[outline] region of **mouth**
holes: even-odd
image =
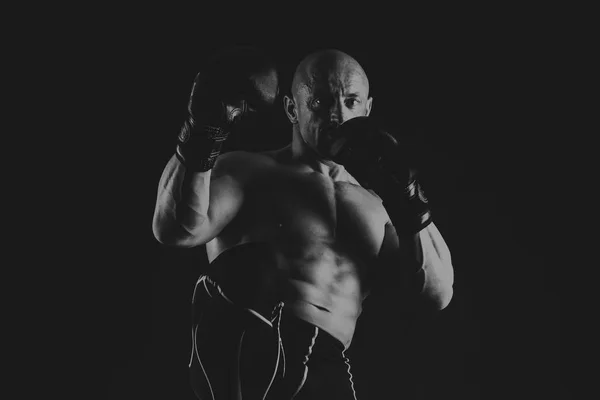
[[[326,137],[333,141],[341,137],[340,130],[338,129],[339,125],[330,125],[326,127],[321,132],[322,136]]]

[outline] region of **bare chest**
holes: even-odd
[[[284,169],[264,176],[250,185],[238,223],[238,232],[247,236],[249,241],[268,241],[272,243],[290,258],[308,259],[319,256],[319,243],[325,243],[339,255],[357,261],[375,256],[379,249],[383,240],[385,219],[385,212],[379,199],[363,188],[343,180],[336,180],[318,173],[301,173]]]

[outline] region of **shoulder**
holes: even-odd
[[[249,152],[245,151],[232,151],[219,155],[219,156],[215,165],[215,169],[227,169],[242,165],[245,166],[259,165],[259,164],[267,162],[272,158],[267,155],[262,153]]]
[[[270,159],[274,162],[278,164],[284,164],[290,161],[291,157],[291,145],[286,145],[286,146],[278,149],[266,151],[261,152],[257,154]]]
[[[211,177],[215,178],[224,176],[228,176],[237,180],[245,180],[260,171],[276,166],[277,162],[272,155],[263,153],[258,153],[242,151],[234,151],[221,154],[214,165]]]
[[[347,171],[343,165],[337,164],[340,168],[337,177],[336,181],[343,182],[352,186],[356,188],[364,194],[370,197],[373,197],[377,202],[382,203],[382,199],[376,192],[369,188],[362,186],[358,180]]]

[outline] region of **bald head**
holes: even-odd
[[[363,85],[367,96],[369,91],[369,82],[366,74],[361,65],[351,56],[341,51],[334,49],[328,49],[313,53],[304,58],[298,66],[295,71],[292,83],[292,96],[296,96],[298,90],[312,90],[315,86],[316,82],[327,80],[333,74],[341,77],[346,80],[357,80]]]
[[[373,99],[369,97],[369,82],[365,72],[361,66],[354,58],[339,50],[330,49],[313,53],[303,59],[296,69],[292,83],[291,97],[285,96],[284,101],[286,114],[294,126],[294,139],[297,149],[308,149],[326,158],[333,130],[337,126],[350,119],[370,114]]]

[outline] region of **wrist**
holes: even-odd
[[[185,122],[177,138],[176,151],[176,157],[189,169],[196,172],[204,172],[211,169],[216,161],[217,157],[221,154],[223,145],[229,134],[224,128],[205,125],[199,126],[195,124],[193,119],[191,118]]]
[[[424,195],[421,185],[411,171],[409,180],[403,184],[399,184],[399,179],[392,174],[388,175],[394,179],[386,179],[387,184],[381,185],[381,189],[379,194],[382,199],[383,204],[390,218],[396,229],[406,235],[414,235],[427,227],[432,221],[432,215],[428,199]]]

